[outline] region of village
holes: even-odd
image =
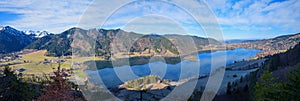
[[[275,40],[262,40],[254,42],[250,41],[243,42],[239,43],[233,43],[227,44],[226,48],[240,48],[257,49],[262,50],[262,52],[257,53],[256,57],[259,58],[260,58],[276,54],[286,52],[288,50],[293,48],[298,42],[299,41],[293,41],[293,39],[285,40],[279,40],[273,39]]]
[[[0,68],[3,68],[7,66],[12,67],[13,71],[19,76],[26,77],[42,78],[45,74],[50,75],[54,75],[53,72],[54,70],[58,68],[58,66],[61,66],[61,75],[64,77],[70,77],[72,72],[75,69],[71,69],[70,66],[71,66],[67,59],[68,59],[72,58],[70,56],[56,57],[50,57],[44,56],[45,51],[40,51],[32,49],[26,49],[21,51],[2,55],[0,61]],[[0,73],[3,73],[3,71],[0,71]],[[4,74],[0,74],[1,77]],[[35,57],[33,56],[37,56],[40,58]]]

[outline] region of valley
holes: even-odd
[[[147,77],[147,75],[155,75],[163,81],[168,81],[168,83],[161,83],[145,85],[146,88],[155,87],[144,95],[149,100],[154,98],[159,99],[164,97],[176,87],[185,85],[197,81],[196,92],[203,92],[204,88],[208,81],[208,76],[212,76],[215,72],[219,72],[220,68],[225,67],[225,75],[217,96],[221,96],[227,93],[228,83],[235,83],[236,88],[232,90],[233,93],[237,89],[241,89],[248,85],[251,79],[251,75],[262,67],[266,68],[273,67],[269,65],[270,61],[275,61],[274,55],[288,52],[300,42],[300,38],[299,34],[280,36],[275,38],[260,40],[243,41],[232,43],[224,43],[208,38],[204,38],[193,36],[171,35],[143,35],[131,32],[127,32],[120,29],[113,30],[95,29],[86,30],[78,28],[72,28],[60,34],[46,34],[42,37],[28,37],[32,38],[31,43],[21,49],[11,50],[11,52],[1,54],[0,68],[7,66],[11,67],[14,71],[20,74],[25,78],[30,77],[43,77],[45,74],[54,76],[53,72],[58,68],[62,68],[64,77],[68,78],[69,81],[76,82],[81,86],[92,85],[91,87],[96,87],[95,85],[109,87],[109,91],[100,91],[103,93],[113,92],[115,96],[124,99],[138,99],[140,96],[129,96],[132,94],[136,95],[140,93],[135,91],[130,88],[122,89],[116,87],[126,81],[118,81],[113,69],[117,70],[123,68],[131,68],[134,73],[141,77]],[[226,60],[222,62],[216,62],[217,66],[209,67],[211,65],[210,54],[214,54],[221,58],[223,53],[227,54]],[[182,74],[178,72],[181,68],[177,68],[182,64],[188,64],[192,67],[182,67],[191,70],[197,71],[198,76],[194,75]],[[84,40],[79,40],[74,37],[78,31],[84,36],[95,41],[95,43]],[[95,44],[95,47],[81,47],[74,46],[74,41],[79,41],[86,45],[91,45]],[[151,74],[153,68],[159,71],[165,69],[169,72],[164,75],[158,74]],[[10,34],[14,32],[23,33],[22,35],[26,35],[22,31],[18,31],[10,27],[5,27],[13,31],[7,31],[3,30],[2,33]],[[121,37],[127,39],[122,44],[113,42],[114,38]],[[180,43],[186,43],[191,41],[195,42],[195,46],[184,46]],[[102,81],[90,79],[88,78],[97,78],[93,76],[100,76]],[[201,64],[199,70],[193,68],[197,66],[197,62]],[[81,49],[92,51],[92,53],[86,53]],[[185,75],[186,78],[179,78],[179,75]],[[237,83],[242,77],[244,82]],[[127,79],[127,81],[133,80],[136,78]],[[92,34],[97,34],[100,36],[92,36]],[[279,58],[287,57],[279,55]],[[156,65],[160,67],[151,67]],[[117,46],[117,50],[113,43]],[[92,75],[96,73],[98,75]],[[161,94],[157,93],[164,92]]]
[[[300,0],[173,0],[0,0],[0,101],[300,101]]]

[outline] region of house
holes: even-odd
[[[0,59],[0,62],[8,62],[4,59]]]
[[[7,56],[3,58],[5,61],[11,61],[12,59],[12,57],[8,56]]]

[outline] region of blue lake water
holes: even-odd
[[[200,74],[208,74],[212,71],[222,66],[224,66],[232,63],[235,61],[239,61],[244,59],[246,60],[255,56],[260,50],[249,49],[237,48],[238,49],[222,51],[218,51],[207,53],[198,53],[197,56],[199,60],[200,61],[190,61],[186,60],[181,62],[177,64],[168,64],[161,62],[154,62],[142,65],[128,66],[123,66],[111,68],[106,68],[95,71],[88,71],[90,70],[85,71],[90,77],[91,75],[90,81],[95,82],[99,82],[104,84],[108,87],[116,87],[116,86],[121,84],[126,81],[138,78],[139,77],[150,75],[157,75],[164,79],[167,79],[175,81],[186,78],[197,76]],[[99,76],[97,77],[92,77],[94,76]]]

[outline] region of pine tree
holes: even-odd
[[[231,88],[231,83],[229,82],[228,81],[226,94],[230,95],[232,93],[231,90],[232,86]]]
[[[272,72],[267,71],[263,71],[265,72],[260,76],[261,81],[255,83],[257,84],[254,87],[254,100],[257,101],[276,101],[282,99],[283,97],[279,95],[284,95],[282,94],[283,88],[283,83],[278,81],[279,80],[273,77],[272,76]]]
[[[248,85],[245,85],[243,89],[244,92],[248,92],[249,88]]]
[[[297,66],[297,67],[289,72],[287,76],[288,81],[285,87],[286,91],[286,92],[288,95],[287,100],[300,101],[300,65]]]
[[[44,92],[45,93],[36,100],[43,101],[72,101],[77,100],[75,101],[83,100],[79,98],[75,98],[72,93],[72,89],[65,78],[63,78],[60,68],[60,64],[58,68],[54,73],[56,75],[49,78],[52,80],[47,81],[46,87],[43,90]]]
[[[32,100],[35,96],[36,92],[35,94],[33,91],[27,83],[22,81],[20,77],[19,79],[16,74],[7,66],[4,70],[3,73],[4,74],[1,78],[0,76],[0,101],[23,101]]]
[[[241,76],[240,81],[241,84],[243,81],[243,76]]]

